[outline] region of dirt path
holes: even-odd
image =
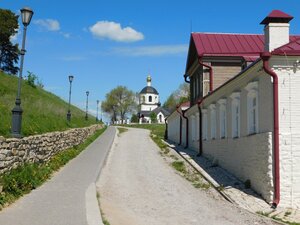
[[[242,210],[223,200],[214,198],[209,192],[199,189],[194,188],[190,183],[176,173],[174,169],[159,155],[159,149],[149,137],[149,131],[140,129],[129,129],[129,131],[123,133],[117,138],[114,146],[111,151],[106,165],[102,171],[100,178],[97,185],[100,196],[101,207],[106,219],[113,225],[185,225],[216,224],[220,225],[235,224],[252,224],[276,224],[266,218],[265,219]]]

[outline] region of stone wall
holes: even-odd
[[[5,172],[22,164],[26,162],[44,162],[50,159],[54,155],[63,150],[70,148],[83,142],[87,139],[86,138],[95,133],[95,131],[102,128],[102,125],[93,125],[89,127],[70,129],[70,130],[59,132],[54,132],[37,135],[26,137],[20,139],[12,138],[6,139],[0,136],[0,173]]]

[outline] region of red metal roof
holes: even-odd
[[[250,57],[259,56],[260,53],[264,51],[264,35],[252,34],[228,34],[214,33],[216,34],[210,33],[192,33],[192,38],[195,44],[197,52],[199,57],[206,56],[240,56],[245,58]],[[290,36],[290,41],[293,41],[300,37],[300,36]]]
[[[292,41],[291,42],[278,48],[273,51],[272,50],[272,54],[277,55],[300,55],[300,38],[299,38]]]
[[[279,10],[274,10],[259,24],[268,24],[272,22],[277,23],[287,23],[294,18],[292,16],[285,13]]]

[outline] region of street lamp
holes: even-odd
[[[98,112],[99,100],[97,100],[97,109],[96,122],[98,122]]]
[[[20,138],[21,136],[22,112],[24,112],[23,111],[21,107],[21,97],[20,99],[21,92],[21,88],[22,74],[23,70],[24,56],[26,51],[25,48],[25,44],[27,27],[30,23],[31,19],[33,15],[33,11],[29,8],[27,7],[23,7],[25,8],[21,9],[22,22],[24,26],[23,31],[22,48],[20,54],[21,55],[20,62],[20,66],[18,84],[17,94],[15,103],[15,107],[12,110],[12,136],[16,138]]]
[[[88,120],[88,101],[89,91],[86,91],[86,97],[87,95],[86,104],[86,112],[85,119]]]
[[[67,115],[67,121],[70,122],[71,120],[71,108],[70,110],[71,102],[71,92],[72,82],[74,78],[74,76],[70,75],[69,76],[69,81],[70,85],[69,90],[69,103]]]

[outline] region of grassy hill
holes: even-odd
[[[85,120],[85,112],[74,106],[71,106],[72,118],[70,123],[67,122],[66,115],[69,104],[57,96],[38,87],[35,88],[29,85],[24,81],[22,81],[21,100],[22,101],[21,106],[23,110],[22,133],[25,136],[54,131],[61,131],[70,128],[88,126],[95,123],[95,117],[90,116],[88,121]],[[0,73],[0,136],[9,137],[11,132],[11,111],[15,104],[18,77],[7,75],[1,72]]]

